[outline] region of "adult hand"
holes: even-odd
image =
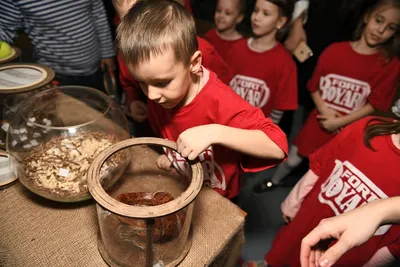
[[[301,246],[300,259],[302,267],[326,267],[331,266],[337,262],[341,256],[351,249],[361,245],[371,238],[376,231],[380,224],[381,220],[380,216],[372,216],[372,213],[369,204],[356,209],[334,217],[322,220],[319,225],[306,236],[302,241]],[[338,242],[328,249],[329,242],[325,242],[335,238]]]
[[[145,121],[148,117],[148,112],[147,105],[143,102],[138,100],[134,100],[130,105],[130,113],[133,120],[140,123]]]
[[[138,0],[113,0],[112,2],[115,10],[121,20],[124,16],[125,16],[133,5],[137,3]]]
[[[307,37],[303,27],[302,17],[299,17],[297,21],[292,25],[289,33],[284,44],[287,50],[293,53],[297,47],[301,42],[307,42]]]

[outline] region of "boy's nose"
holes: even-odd
[[[148,95],[147,95],[149,99],[156,102],[161,98],[161,94],[158,91],[158,90],[150,86],[148,88]]]

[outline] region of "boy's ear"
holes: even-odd
[[[281,16],[278,21],[277,24],[277,29],[280,30],[285,27],[286,23],[288,22],[288,18],[284,16]]]
[[[202,53],[198,50],[192,55],[190,65],[190,69],[191,73],[197,73],[201,70],[202,58]]]

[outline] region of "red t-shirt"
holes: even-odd
[[[332,140],[310,156],[310,168],[319,178],[310,192],[304,199],[299,211],[291,223],[283,227],[273,241],[272,248],[267,254],[265,258],[270,265],[278,267],[287,265],[293,267],[301,266],[299,260],[301,241],[307,234],[317,226],[322,219],[342,214],[372,201],[400,195],[400,182],[398,170],[400,155],[400,150],[394,144],[390,135],[376,137],[372,139],[371,144],[376,151],[366,148],[363,139],[365,127],[372,117],[367,117],[348,126]],[[400,243],[400,226],[387,225],[379,228],[373,237],[363,245],[346,253],[334,266],[363,266],[374,254],[379,249],[387,246],[394,257],[400,258],[400,252],[398,248]]]
[[[163,108],[154,102],[149,100],[148,103],[149,121],[156,135],[172,141],[176,141],[181,133],[190,128],[197,126],[209,124],[219,124],[242,129],[254,129],[261,130],[287,154],[287,142],[285,134],[268,118],[266,118],[260,110],[251,106],[241,98],[229,87],[220,81],[214,73],[210,71],[210,76],[208,81],[203,88],[191,103],[177,110],[168,110]],[[219,145],[214,145],[198,156],[203,166],[205,183],[227,198],[234,198],[239,192],[239,180],[240,164],[242,170],[252,172],[264,170],[274,166],[280,162],[273,160],[256,159],[252,157],[243,155],[240,153]],[[172,159],[175,167],[179,170],[188,173],[188,166],[185,160],[175,153],[169,158]]]
[[[204,36],[205,39],[210,42],[225,61],[229,61],[230,54],[233,46],[240,41],[244,39],[243,37],[239,39],[235,40],[225,40],[220,37],[217,33],[216,29],[211,29],[213,30],[208,31]]]
[[[188,10],[191,15],[193,15],[193,12],[191,6],[191,1],[189,0],[184,0],[184,5],[187,10]]]
[[[220,56],[215,50],[213,46],[204,39],[200,37],[197,37],[199,50],[202,54],[203,58],[202,65],[209,69],[213,71],[218,75],[219,79],[228,84],[232,78],[232,74],[227,64]],[[118,62],[120,70],[120,74],[119,76],[122,88],[126,92],[128,104],[135,100],[142,99],[144,95],[141,90],[138,83],[132,78],[121,53],[118,53]]]
[[[398,59],[394,58],[389,62],[379,53],[372,55],[361,55],[354,51],[349,42],[341,42],[330,45],[321,55],[316,68],[308,84],[308,88],[312,92],[320,90],[322,98],[327,104],[331,108],[343,114],[347,114],[357,110],[369,102],[375,109],[382,110],[386,110],[390,107],[400,79],[400,63]],[[327,132],[319,126],[317,118],[318,113],[315,108],[310,115],[299,135],[295,138],[294,143],[298,148],[299,154],[303,156],[307,156],[334,137],[335,134]]]
[[[253,51],[249,46],[249,41],[244,39],[233,46],[230,58],[227,62],[231,69],[234,77],[229,85],[243,98],[253,106],[261,108],[266,116],[270,116],[272,109],[281,110],[296,110],[298,105],[297,76],[297,72],[295,63],[291,56],[285,49],[282,44],[278,43],[274,48],[262,53]]]

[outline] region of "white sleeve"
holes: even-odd
[[[383,247],[376,252],[367,263],[362,266],[365,267],[374,267],[379,266],[381,267],[386,266],[390,266],[395,260],[395,258],[391,253],[388,248],[389,247]]]
[[[295,5],[294,10],[292,16],[292,22],[296,20],[298,18],[303,14],[305,14],[303,21],[303,24],[305,24],[307,20],[307,16],[309,7],[309,0],[300,0],[295,3]]]
[[[288,216],[292,219],[294,218],[299,210],[304,199],[313,188],[319,177],[310,169],[297,183],[282,203],[281,208],[282,213]]]

